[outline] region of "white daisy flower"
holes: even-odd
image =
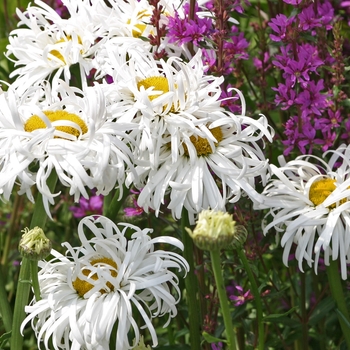
[[[149,0],[131,0],[127,1],[121,0],[108,0],[109,6],[98,13],[103,24],[104,32],[108,39],[103,44],[96,55],[96,67],[98,74],[103,75],[110,64],[110,56],[115,54],[115,52],[138,49],[138,51],[147,52],[151,52],[155,54],[163,51],[167,52],[168,56],[180,56],[183,51],[179,46],[169,43],[167,38],[164,34],[157,43],[151,38],[157,37],[157,30],[153,17],[155,13],[155,7],[151,5]],[[159,28],[167,28],[169,21],[169,16],[173,15],[175,10],[181,6],[182,0],[160,0],[158,4],[158,9],[160,9],[160,17],[158,25]],[[101,64],[107,67],[101,68]]]
[[[49,86],[37,87],[31,90],[28,94],[16,99],[15,92],[10,88],[8,92],[0,94],[1,109],[0,114],[0,192],[7,201],[10,197],[15,181],[20,185],[19,194],[26,193],[29,199],[33,201],[31,188],[34,184],[42,194],[46,212],[50,216],[48,203],[54,204],[54,197],[59,194],[52,194],[47,185],[47,180],[52,172],[56,173],[61,184],[70,188],[69,193],[74,196],[74,200],[78,201],[81,195],[88,199],[87,187],[91,189],[96,188],[98,194],[108,194],[115,186],[123,187],[126,169],[132,166],[132,154],[130,150],[127,133],[134,125],[122,123],[117,124],[109,120],[107,115],[104,97],[99,86],[89,87],[84,92],[76,88],[71,88],[64,81],[59,81],[57,92],[50,91]]]
[[[64,1],[71,17],[63,20],[56,11],[40,0],[34,0],[36,6],[29,6],[23,13],[17,8],[17,15],[20,20],[17,28],[10,33],[9,38],[10,43],[7,47],[7,57],[14,62],[17,68],[11,73],[10,78],[17,76],[13,86],[17,88],[22,92],[27,88],[47,78],[52,75],[54,82],[63,75],[64,79],[68,82],[71,78],[71,66],[77,64],[79,67],[82,83],[85,84],[86,77],[93,67],[92,59],[97,48],[102,43],[100,39],[102,35],[101,23],[95,21],[93,16],[101,1],[93,1],[91,5],[90,1],[78,0]]]
[[[178,277],[171,269],[188,272],[188,263],[177,253],[154,248],[157,243],[168,244],[183,250],[183,244],[175,238],[162,236],[154,239],[149,236],[150,229],[141,229],[131,224],[123,223],[117,225],[103,216],[96,218],[90,216],[83,219],[79,224],[78,231],[82,246],[72,248],[68,242],[63,244],[67,249],[66,257],[54,251],[55,258],[48,262],[40,262],[39,281],[42,299],[38,301],[33,300],[30,306],[25,307],[28,315],[22,324],[21,330],[30,320],[37,337],[39,349],[42,340],[45,348],[49,350],[49,339],[51,338],[54,349],[91,350],[108,350],[111,336],[115,337],[116,349],[125,350],[133,347],[129,342],[128,337],[133,331],[134,344],[138,344],[140,340],[139,328],[147,328],[152,338],[153,346],[157,346],[157,335],[151,320],[157,317],[168,315],[168,319],[164,327],[168,325],[170,321],[177,313],[176,305],[180,297],[180,290],[178,286]],[[143,320],[144,325],[137,324],[135,314]],[[112,334],[113,327],[117,324],[116,335]],[[131,234],[130,241],[125,238],[126,233]]]
[[[139,130],[135,130],[129,135],[135,137],[135,141],[138,146],[134,156],[141,182],[129,175],[128,184],[132,182],[143,190],[137,203],[146,210],[151,207],[158,214],[160,207],[165,201],[165,195],[170,193],[170,202],[168,206],[172,211],[175,218],[180,218],[183,206],[193,215],[204,209],[224,210],[227,200],[236,201],[240,198],[241,189],[253,197],[255,177],[266,175],[268,164],[258,142],[265,136],[272,142],[272,133],[264,115],[257,120],[245,116],[245,105],[243,95],[237,91],[242,100],[243,115],[237,116],[220,107],[221,84],[224,78],[205,75],[200,52],[188,64],[175,57],[169,58],[167,62],[151,59],[132,59],[119,65],[115,64],[116,69],[110,72],[114,80],[113,84],[105,85],[107,99],[111,105],[110,112],[117,120],[139,123]]]
[[[284,248],[283,263],[287,266],[293,243],[296,244],[295,256],[298,261],[299,268],[302,272],[304,259],[310,267],[314,264],[314,268],[316,273],[321,252],[323,253],[326,265],[330,264],[329,259],[335,260],[339,259],[341,268],[341,275],[343,279],[347,278],[347,265],[350,261],[350,201],[347,201],[350,197],[350,146],[343,145],[336,150],[325,152],[322,159],[314,156],[299,156],[295,160],[285,163],[282,157],[280,159],[281,167],[271,165],[271,169],[274,176],[269,182],[262,193],[265,197],[263,204],[257,205],[258,209],[270,208],[268,215],[268,223],[264,228],[264,235],[273,228],[279,233],[283,233],[281,244]],[[330,159],[327,164],[326,159],[330,154]]]

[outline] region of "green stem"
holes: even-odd
[[[30,278],[31,270],[30,266],[31,262],[23,256],[19,277],[16,295],[12,328],[12,332],[10,346],[10,350],[23,350],[23,337],[20,332],[21,325],[26,315],[25,311],[25,307],[28,303],[31,284],[31,280],[37,280],[38,276]],[[30,228],[39,227],[44,228],[46,223],[47,217],[42,199],[42,194],[38,192],[32,217]],[[47,184],[50,190],[54,191],[58,179],[56,172],[52,172],[47,180]]]
[[[220,254],[220,250],[211,250],[210,253],[211,258],[211,262],[216,283],[217,290],[219,298],[221,308],[221,312],[223,317],[225,326],[227,341],[227,348],[230,350],[236,350],[236,337],[232,321],[230,310],[230,305],[228,301],[224,280],[222,275]]]
[[[38,262],[33,260],[31,261],[30,262],[30,268],[32,285],[34,293],[35,299],[37,301],[39,301],[41,298],[40,287],[38,277]]]
[[[2,319],[4,324],[5,330],[7,332],[11,331],[12,327],[12,317],[13,319],[11,307],[8,301],[7,293],[5,288],[6,284],[6,280],[3,273],[2,269],[0,267],[0,301],[1,299],[0,306],[0,310]]]
[[[11,337],[10,348],[12,350],[23,350],[23,337],[20,332],[20,326],[26,315],[25,310],[25,305],[27,305],[31,285],[30,280],[30,261],[26,258],[23,257],[19,275],[19,278],[17,288],[15,304],[14,311],[12,331]]]
[[[250,285],[256,306],[257,317],[258,331],[258,350],[264,350],[265,334],[264,336],[263,310],[261,298],[255,278],[251,269],[248,261],[244,252],[241,248],[239,248],[236,250],[250,281]]]
[[[123,192],[121,198],[120,195],[120,191],[118,188],[115,192],[115,193],[111,192],[108,196],[105,197],[104,202],[103,211],[103,215],[107,217],[112,220],[115,220],[118,213],[124,202],[126,198],[129,194],[129,190],[124,186],[122,190]]]
[[[329,283],[332,296],[336,303],[339,313],[337,313],[339,322],[343,333],[343,335],[347,344],[347,348],[350,349],[350,330],[348,326],[350,322],[349,314],[344,294],[338,266],[338,260],[331,260],[329,266],[326,266],[327,275]]]
[[[186,294],[187,298],[189,319],[189,326],[191,346],[191,350],[196,350],[201,349],[200,340],[200,316],[199,309],[200,311],[198,296],[198,282],[197,278],[195,274],[195,267],[193,251],[194,251],[193,241],[185,229],[186,227],[190,227],[188,219],[188,213],[184,210],[182,214],[181,224],[182,234],[182,238],[184,246],[184,257],[187,261],[189,265],[190,270],[185,279]]]
[[[300,277],[300,289],[301,287],[300,299],[301,317],[302,331],[301,348],[303,349],[307,349],[308,347],[308,319],[306,309],[306,285],[305,274],[301,272]]]

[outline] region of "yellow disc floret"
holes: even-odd
[[[70,121],[76,124],[79,128],[72,126],[56,126],[55,129],[72,135],[78,138],[82,134],[87,133],[88,129],[86,124],[78,115],[68,112],[64,110],[57,110],[55,111],[43,111],[43,112],[51,122],[60,121]],[[28,119],[24,125],[24,130],[28,132],[33,132],[34,130],[47,128],[47,126],[43,120],[37,115],[33,115]]]
[[[132,36],[136,38],[138,38],[142,35],[145,30],[148,24],[144,23],[144,20],[150,17],[150,14],[145,10],[141,10],[137,15],[137,20],[139,20],[141,22],[133,26],[138,30],[132,30]],[[131,22],[130,18],[127,22],[127,24],[130,24]]]
[[[169,92],[169,86],[167,78],[162,76],[153,76],[142,80],[137,83],[137,86],[140,91],[141,86],[143,86],[146,90],[149,88],[153,87],[155,89],[153,90],[161,91],[164,93]],[[153,95],[149,95],[149,99],[152,100],[160,96],[159,94],[155,94]]]
[[[117,265],[112,259],[104,257],[94,259],[90,262],[91,266],[97,266],[108,269],[109,272],[112,277],[117,277]],[[82,297],[93,288],[93,284],[88,282],[88,281],[78,278],[72,283],[73,287],[81,297]],[[85,276],[89,276],[92,270],[86,268],[81,271]],[[110,291],[114,291],[114,286],[109,282],[107,282],[106,285]],[[96,273],[88,278],[94,281],[99,280]],[[100,292],[102,294],[106,293],[106,289],[101,289]],[[112,269],[105,265],[110,265],[113,269]]]
[[[205,138],[193,135],[190,138],[190,139],[196,150],[198,156],[207,156],[213,153],[213,151],[208,140]],[[217,128],[210,129],[211,132],[217,141],[215,144],[216,147],[221,140],[222,142],[223,136],[222,131],[220,127],[215,127]],[[184,145],[184,154],[188,156],[189,156],[189,153],[186,145]]]
[[[333,179],[328,178],[315,181],[311,186],[309,192],[309,198],[312,203],[316,206],[317,206],[323,203],[326,199],[336,188],[335,182],[337,182]],[[344,203],[347,199],[341,199],[340,204]],[[336,204],[332,204],[329,208],[335,208]]]
[[[55,50],[51,50],[50,53],[51,54],[56,57],[60,60],[66,65],[66,62],[63,56],[60,52],[61,51]],[[66,38],[63,38],[57,41],[56,44],[64,43],[69,41],[71,40],[71,36],[69,35],[67,35]],[[78,42],[81,46],[82,42],[82,41],[80,37],[78,35]],[[82,54],[82,51],[81,52]]]

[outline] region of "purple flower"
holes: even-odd
[[[291,82],[293,87],[296,82],[305,83],[303,82],[308,81],[310,80],[309,75],[309,71],[308,62],[304,59],[301,57],[299,57],[299,61],[297,61],[293,59],[289,59],[286,67],[284,67],[284,72],[283,77]]]
[[[314,29],[316,27],[320,27],[322,26],[321,21],[321,19],[316,17],[314,9],[314,4],[311,4],[311,5],[303,9],[299,15],[298,16],[299,22],[299,26],[302,30],[307,31]]]
[[[282,0],[286,3],[294,6],[297,6],[304,0]]]
[[[128,207],[124,208],[124,212],[127,217],[130,217],[142,215],[144,212],[143,208],[139,207],[135,198],[133,198],[133,201],[134,207]]]
[[[226,107],[228,109],[233,113],[240,114],[242,110],[240,103],[239,105],[235,104],[235,102],[240,100],[238,96],[233,96],[233,94],[234,90],[233,90],[231,85],[229,84],[226,89],[226,91],[222,90],[220,98],[221,105],[222,107]]]
[[[273,88],[271,89],[279,93],[275,95],[275,101],[276,105],[282,104],[281,110],[286,110],[289,108],[294,105],[295,101],[296,94],[294,90],[292,88],[291,84],[287,82],[287,84],[278,83],[278,88]]]
[[[235,306],[239,306],[242,305],[249,300],[253,299],[253,297],[250,291],[251,290],[249,290],[245,292],[244,291],[242,287],[238,285],[233,285],[233,288],[228,287],[227,290],[228,291],[231,289],[232,292],[232,289],[234,294],[229,295],[229,299],[233,301]]]
[[[223,348],[223,343],[221,342],[217,343],[212,343],[211,345],[211,349],[214,350],[222,350]]]
[[[187,2],[184,6],[185,18],[180,18],[178,13],[179,12],[175,11],[175,17],[169,17],[168,31],[167,35],[170,43],[176,43],[180,45],[185,44],[189,42],[193,42],[197,47],[199,44],[199,42],[210,36],[213,31],[213,27],[212,20],[208,18],[200,18],[197,14],[198,10],[198,6],[196,3],[195,14],[194,19],[188,19],[189,8],[189,4]]]
[[[318,3],[318,13],[320,17],[320,21],[322,25],[327,29],[325,30],[330,30],[334,27],[331,24],[332,20],[333,22],[334,14],[334,9],[331,3],[332,2],[326,1],[323,3]],[[347,1],[343,2],[346,3],[346,2]]]
[[[336,132],[328,130],[322,133],[323,135],[322,141],[323,141],[322,151],[324,152],[328,150],[328,149],[333,147],[334,146],[334,142],[336,138]]]
[[[350,143],[350,116],[348,116],[348,117],[344,124],[345,130],[345,132],[341,135],[341,139],[345,140],[345,142]]]
[[[81,197],[79,201],[79,206],[72,206],[68,209],[74,214],[72,215],[76,218],[81,218],[88,215],[102,215],[103,205],[103,196],[101,195],[93,195],[88,199]]]
[[[327,100],[328,95],[322,94],[319,92],[324,89],[323,78],[317,82],[317,84],[313,81],[309,81],[307,88],[299,94],[295,101],[296,103],[301,105],[302,113],[302,118],[312,113],[318,115],[322,114],[321,110],[327,106]]]
[[[329,108],[327,111],[328,117],[321,118],[315,119],[315,128],[324,132],[331,131],[332,129],[340,127],[340,125],[343,119],[341,115],[340,109],[335,112]]]
[[[210,49],[206,50],[207,49],[202,49],[202,61],[205,67],[205,72],[206,72],[211,69],[211,67],[215,66],[216,62],[216,55],[215,50]]]
[[[266,71],[271,68],[271,64],[269,63],[270,57],[269,53],[267,52],[265,52],[262,60],[258,59],[257,57],[253,57],[253,63],[257,70]]]
[[[290,28],[293,22],[295,17],[293,15],[292,17],[288,19],[284,14],[280,14],[270,20],[272,21],[268,23],[272,30],[277,33],[277,35],[271,34],[270,35],[271,40],[278,42],[283,41],[288,41]]]

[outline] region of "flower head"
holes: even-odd
[[[227,200],[238,201],[242,190],[249,194],[255,193],[253,189],[256,176],[265,176],[268,166],[261,149],[257,142],[264,137],[271,141],[273,133],[263,115],[258,120],[245,116],[245,101],[240,91],[233,89],[238,95],[241,103],[241,114],[237,115],[226,111],[221,105],[222,90],[220,86],[224,78],[206,75],[199,51],[188,64],[175,57],[169,58],[167,62],[163,61],[130,59],[129,63],[109,73],[113,78],[113,84],[106,85],[106,94],[111,103],[110,112],[119,120],[138,123],[140,127],[129,135],[134,137],[138,147],[135,151],[134,156],[139,182],[134,179],[132,173],[127,180],[127,184],[133,183],[136,187],[142,190],[138,198],[138,205],[146,210],[151,209],[159,213],[161,207],[166,201],[165,196],[170,195],[169,207],[175,218],[179,218],[184,207],[190,212],[192,224],[195,215],[204,209],[224,210]]]
[[[323,251],[326,266],[329,264],[329,259],[335,260],[340,259],[341,275],[343,279],[347,278],[346,266],[350,261],[349,223],[350,219],[350,164],[349,160],[350,154],[350,147],[343,145],[336,150],[325,152],[322,158],[310,156],[300,156],[293,160],[284,164],[280,167],[272,166],[273,177],[263,191],[265,198],[263,204],[257,205],[258,209],[269,208],[268,218],[271,220],[264,227],[265,234],[273,228],[279,233],[283,233],[281,244],[284,248],[283,261],[287,266],[289,255],[294,242],[296,246],[295,256],[299,264],[299,268],[302,272],[304,260],[317,271],[318,262]],[[326,157],[330,155],[330,159],[327,164]]]
[[[75,64],[79,66],[82,83],[94,65],[92,63],[95,51],[101,43],[100,39],[102,34],[100,30],[100,25],[93,20],[92,15],[95,11],[95,6],[86,1],[64,1],[70,16],[67,20],[62,18],[56,11],[40,0],[35,0],[36,6],[30,6],[23,12],[16,10],[20,20],[17,28],[10,33],[9,38],[10,43],[7,47],[7,56],[15,62],[15,66],[19,67],[12,72],[10,77],[18,76],[13,84],[21,93],[29,87],[40,82],[52,75],[54,82],[63,75],[64,79],[68,82],[71,78],[71,66]],[[91,3],[97,4],[97,1]]]
[[[96,215],[100,215],[102,214],[103,204],[103,196],[101,195],[97,195],[93,194],[89,199],[82,197],[79,200],[79,205],[77,206],[72,206],[68,209],[74,214],[72,215],[76,218],[82,218],[82,217],[94,214]]]
[[[195,227],[193,231],[187,228],[186,229],[189,234],[200,249],[207,250],[213,250],[227,248],[231,246],[237,238],[235,222],[230,214],[219,211],[204,210],[200,213]]]
[[[22,256],[28,258],[29,260],[33,260],[37,261],[46,258],[50,253],[52,245],[50,240],[46,237],[43,231],[40,227],[35,227],[30,230],[26,227],[23,231],[23,234],[19,244],[19,250]]]
[[[132,124],[116,123],[110,120],[107,113],[104,97],[99,86],[90,87],[83,91],[70,87],[64,81],[58,81],[57,90],[51,90],[49,86],[45,85],[35,87],[20,97],[11,88],[8,92],[0,94],[2,108],[0,112],[0,193],[8,201],[16,181],[20,185],[19,194],[25,193],[30,200],[34,201],[31,188],[34,184],[42,194],[46,212],[50,215],[48,204],[54,204],[54,198],[58,194],[53,194],[48,185],[48,178],[54,172],[63,186],[69,187],[69,193],[74,196],[74,200],[78,201],[81,195],[88,199],[87,188],[96,189],[97,195],[101,194],[106,195],[116,186],[123,187],[126,169],[132,166],[132,155],[130,149],[126,144],[127,134]]]
[[[133,331],[136,345],[140,340],[139,325],[136,321],[136,312],[150,333],[153,341],[153,346],[157,346],[157,335],[151,319],[165,315],[169,316],[166,326],[177,313],[176,306],[179,296],[178,277],[170,269],[189,270],[186,261],[176,253],[156,249],[155,245],[159,243],[168,244],[183,249],[182,243],[175,238],[167,237],[151,238],[148,234],[150,230],[123,223],[117,226],[110,220],[102,216],[97,218],[91,216],[83,218],[77,229],[82,246],[73,248],[68,242],[63,244],[67,249],[66,257],[54,251],[55,259],[40,263],[39,281],[42,299],[38,301],[33,300],[31,305],[25,308],[28,315],[22,325],[22,329],[30,320],[38,340],[38,347],[43,340],[45,348],[50,350],[49,341],[51,337],[54,349],[81,348],[100,350],[108,350],[113,327],[117,324],[116,337],[116,350],[133,348],[128,339],[129,331]],[[126,231],[131,234],[131,241],[125,238]]]

